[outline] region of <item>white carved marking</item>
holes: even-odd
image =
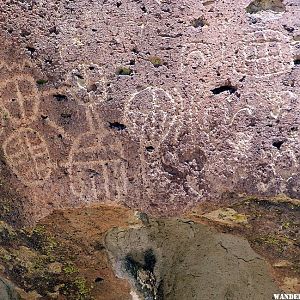
[[[44,181],[50,177],[52,166],[48,149],[46,143],[39,133],[30,128],[22,128],[17,130],[4,142],[3,147],[5,157],[10,166],[19,179],[25,184],[30,186],[42,184]]]
[[[122,144],[116,140],[108,145],[103,145],[103,138],[100,133],[92,132],[83,134],[76,139],[71,150],[68,163],[70,176],[70,185],[72,193],[83,201],[111,200],[116,201],[125,201],[124,197],[127,192],[127,180],[126,163],[124,159]]]
[[[291,47],[286,36],[279,32],[271,30],[261,30],[263,31],[252,32],[246,35],[243,41],[239,43],[238,47],[239,51],[238,57],[235,60],[235,67],[238,73],[245,75],[251,75],[259,78],[284,73],[290,70],[292,66],[292,62]]]
[[[27,125],[32,122],[36,120],[38,113],[40,100],[38,92],[34,78],[29,75],[21,74],[23,75],[15,75],[8,79],[4,80],[0,84],[0,100],[1,98],[0,106],[7,115],[11,122],[15,125]]]

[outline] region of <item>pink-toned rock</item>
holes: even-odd
[[[4,164],[2,169],[14,193],[26,199],[22,212],[30,222],[48,214],[53,208],[70,207],[103,202],[116,202],[154,214],[177,215],[196,204],[208,202],[222,203],[229,193],[265,196],[285,194],[293,198],[300,198],[299,179],[299,60],[300,56],[299,27],[300,7],[298,1],[287,0],[199,1],[186,0],[174,1],[147,0],[143,1],[7,1],[0,4],[2,46],[0,75],[1,137]]]

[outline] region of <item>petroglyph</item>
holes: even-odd
[[[125,107],[125,120],[130,124],[129,129],[131,133],[139,137],[143,145],[147,146],[158,147],[161,145],[166,138],[178,117],[181,104],[181,99],[175,100],[170,93],[160,88],[153,87],[149,87],[141,91],[134,93],[126,104]]]
[[[264,77],[284,73],[291,69],[292,63],[291,47],[288,42],[288,38],[280,32],[272,30],[262,30],[260,31],[252,32],[245,35],[244,40],[238,44],[236,52],[235,66],[238,73],[258,77]]]
[[[289,112],[293,109],[293,107],[297,106],[297,99],[298,99],[297,95],[291,92],[287,91],[281,91],[283,92],[272,93],[272,92],[267,94],[266,99],[266,100],[270,105],[271,111],[270,109],[270,114],[273,118],[278,119],[280,116],[285,114]]]
[[[70,185],[72,193],[83,201],[111,200],[118,201],[124,201],[127,193],[127,184],[126,165],[127,163],[124,157],[122,145],[118,140],[111,137],[104,137],[99,133],[95,133],[88,132],[80,136],[75,140],[70,153],[68,165],[69,165]]]
[[[1,101],[0,106],[1,108],[14,125],[21,126],[28,125],[36,119],[38,112],[40,99],[34,78],[29,75],[20,74],[13,76],[1,81],[0,86],[0,97]]]
[[[168,92],[160,88],[153,87],[149,87],[141,91],[134,93],[125,104],[124,113],[124,117],[125,121],[128,125],[128,130],[131,135],[139,140],[139,154],[140,174],[147,196],[152,197],[152,191],[148,188],[154,185],[153,179],[157,176],[153,176],[151,169],[160,172],[161,166],[160,164],[156,164],[151,160],[160,152],[161,146],[170,134],[171,132],[174,139],[180,130],[180,125],[178,121],[177,128],[173,126],[181,113],[182,107],[182,99],[176,90],[173,90],[177,97],[174,97]]]
[[[225,49],[223,43],[219,43],[218,45],[214,44],[199,42],[187,42],[183,47],[181,53],[181,63],[180,69],[181,73],[188,74],[186,75],[195,74],[198,76],[206,76],[212,72],[215,76],[215,70],[225,63]]]
[[[49,178],[51,174],[52,165],[47,145],[45,141],[38,132],[30,128],[22,128],[13,132],[3,144],[3,148],[6,159],[12,169],[17,176],[24,184],[29,186],[42,184],[45,180]]]

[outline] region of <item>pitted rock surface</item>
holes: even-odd
[[[0,74],[2,168],[10,190],[26,200],[22,211],[30,221],[40,218],[56,208],[107,202],[121,203],[153,214],[174,215],[197,204],[207,202],[220,203],[228,193],[268,196],[283,194],[299,199],[299,118],[300,2],[295,0],[243,0],[195,1],[191,0],[169,1],[158,0],[52,1],[19,1],[5,0],[0,3],[1,35],[2,40]]]

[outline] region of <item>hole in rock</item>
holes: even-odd
[[[83,80],[84,78],[81,74],[77,73],[74,75],[78,78]]]
[[[72,117],[72,114],[70,113],[63,113],[62,112],[61,117],[64,118],[68,119]]]
[[[31,56],[35,53],[36,49],[32,47],[28,47],[30,46],[26,47],[27,51],[29,51]]]
[[[290,33],[292,33],[295,29],[294,28],[287,25],[283,25],[283,28]]]
[[[294,65],[296,66],[300,65],[300,57],[297,57],[294,61]]]
[[[142,6],[141,9],[144,13],[147,13],[147,10],[145,6]]]
[[[125,130],[127,128],[126,125],[122,124],[118,122],[109,122],[109,128],[119,131]]]
[[[54,94],[53,96],[56,100],[60,102],[61,101],[66,101],[67,100],[67,96],[62,94]]]
[[[272,145],[278,149],[279,151],[282,145],[283,145],[284,141],[281,141],[277,140],[279,141],[274,141]]]
[[[202,17],[198,17],[200,18],[197,18],[193,20],[192,19],[191,25],[196,28],[203,27],[206,25],[208,25],[207,21]]]
[[[104,281],[104,279],[100,277],[97,277],[97,279],[96,277],[94,281],[96,282],[94,283],[98,283]]]
[[[138,54],[139,54],[139,50],[135,48],[134,47],[131,51],[133,52],[131,53]]]
[[[237,90],[237,88],[231,85],[223,85],[225,86],[221,86],[213,89],[211,91],[214,95],[219,94],[224,92],[228,92],[227,91],[231,94],[235,93]]]
[[[146,151],[151,152],[153,152],[155,150],[153,146],[147,146],[146,149]]]
[[[59,32],[56,26],[54,26],[49,29],[49,33],[52,34],[53,33],[57,35],[58,33],[59,35]]]
[[[282,0],[253,0],[246,8],[246,12],[252,14],[254,14],[263,11],[271,11],[276,13],[285,12],[285,6]]]
[[[148,249],[145,253],[144,257],[145,267],[144,265],[145,269],[146,269],[152,272],[154,271],[154,268],[156,263],[156,259],[152,249]]]

